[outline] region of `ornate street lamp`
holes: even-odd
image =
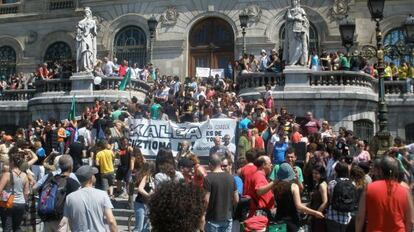
[[[414,43],[414,16],[410,14],[407,18],[403,26],[405,32],[406,42]]]
[[[239,15],[240,25],[242,29],[243,43],[242,51],[242,55],[244,55],[246,52],[246,42],[245,37],[247,25],[249,17],[249,15],[244,12],[243,12]]]
[[[385,100],[384,73],[384,50],[382,40],[383,40],[382,35],[380,28],[380,22],[383,18],[383,13],[385,2],[385,0],[368,0],[368,6],[371,16],[372,20],[376,21],[376,39],[377,45],[376,56],[378,63],[377,62],[378,78],[378,92],[379,96],[378,105],[378,119],[379,129],[375,135],[373,143],[374,147],[374,151],[376,151],[376,155],[382,155],[388,150],[392,143],[392,139],[389,131],[388,130],[388,113],[387,106]]]
[[[346,15],[346,16],[340,23],[339,27],[342,43],[342,44],[346,49],[348,53],[350,49],[352,47],[354,43],[354,39],[355,27],[356,27],[354,22],[348,19],[348,15]]]
[[[153,16],[152,17],[147,20],[149,21],[147,21],[150,34],[150,48],[148,56],[148,63],[152,63],[153,44],[153,41],[155,37],[155,34],[158,23],[157,19]]]

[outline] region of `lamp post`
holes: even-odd
[[[153,44],[154,36],[155,38],[155,33],[158,23],[158,22],[154,16],[152,16],[152,17],[147,20],[149,21],[147,21],[150,34],[150,39],[149,48],[150,46],[148,57],[148,63],[152,63]]]
[[[346,16],[340,23],[339,27],[342,43],[342,45],[346,48],[347,52],[348,54],[350,49],[353,46],[354,42],[354,37],[355,27],[356,27],[354,22],[348,19],[348,15],[346,15]]]
[[[239,15],[240,25],[242,29],[243,43],[242,51],[242,55],[244,55],[246,52],[246,42],[245,37],[247,25],[249,17],[245,12],[244,12]]]
[[[385,100],[384,73],[384,51],[382,39],[382,34],[380,28],[380,22],[383,18],[383,12],[384,8],[385,0],[368,0],[368,6],[371,16],[372,20],[376,21],[376,55],[378,63],[377,62],[378,78],[378,92],[379,96],[378,103],[378,119],[379,129],[376,134],[374,138],[375,141],[376,155],[383,155],[389,148],[391,146],[392,140],[390,133],[388,130],[388,113],[387,106]]]

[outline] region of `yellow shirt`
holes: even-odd
[[[408,75],[408,67],[406,66],[402,66],[398,69],[398,73],[399,79],[406,80]]]
[[[389,79],[392,77],[392,70],[390,66],[386,66],[384,70],[384,74],[383,77]]]
[[[414,79],[414,67],[410,67],[408,76],[413,79]]]
[[[103,174],[114,172],[114,168],[113,164],[114,152],[113,154],[112,150],[106,149],[97,153],[96,158],[96,162],[98,166],[99,164],[100,169],[100,173],[104,173]]]

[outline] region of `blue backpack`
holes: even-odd
[[[53,176],[51,172],[47,178],[45,182],[40,189],[39,200],[37,208],[37,212],[41,219],[45,221],[50,220],[60,220],[63,216],[63,211],[66,197],[67,193],[67,176],[57,175]]]

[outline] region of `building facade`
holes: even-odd
[[[98,24],[98,60],[107,57],[112,59],[117,58],[119,62],[124,59],[143,67],[148,61],[151,40],[147,20],[153,16],[159,21],[153,41],[152,63],[161,69],[161,73],[183,77],[195,75],[195,67],[227,68],[229,64],[240,57],[243,45],[242,30],[240,26],[239,15],[244,12],[250,16],[246,31],[246,42],[247,52],[258,56],[261,50],[281,49],[283,42],[285,12],[290,5],[290,0],[180,0],[176,1],[162,0],[119,0],[115,1],[101,0],[0,0],[0,77],[19,72],[34,72],[39,64],[59,62],[69,69],[74,66],[75,50],[75,28],[77,23],[83,16],[83,7],[90,7]],[[356,21],[355,44],[352,50],[359,50],[366,58],[375,59],[375,23],[371,20],[367,5],[367,0],[301,0],[301,7],[305,9],[311,24],[310,35],[310,48],[319,52],[343,50],[339,30],[339,22],[347,15]],[[401,27],[408,15],[414,12],[413,0],[386,0],[383,19],[381,24],[386,50],[386,61],[392,61],[398,64],[403,61],[414,62],[414,45],[406,44]],[[395,123],[392,134],[414,139],[413,130],[414,120],[411,113],[401,114],[407,107],[407,102],[401,102],[397,99],[391,102],[396,110],[390,110],[390,124]],[[358,113],[359,106],[355,103],[355,112],[348,119],[354,123],[354,128],[367,133],[375,129],[375,105],[371,99],[366,101],[367,107],[362,107]],[[320,107],[328,107],[321,102]],[[342,121],[339,116],[336,121]]]

